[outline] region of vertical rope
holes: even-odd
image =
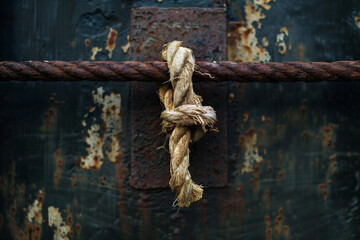
[[[194,93],[192,81],[192,77],[195,65],[195,60],[192,53],[192,50],[181,46],[181,41],[174,41],[166,45],[162,53],[162,57],[167,63],[170,74],[170,84],[165,84],[160,87],[159,94],[160,98],[166,109],[161,115],[163,131],[169,134],[169,149],[171,157],[170,168],[171,177],[169,184],[172,190],[176,192],[176,199],[179,207],[187,207],[193,202],[202,198],[203,188],[192,181],[190,173],[188,169],[190,155],[189,144],[203,136],[207,129],[214,130],[214,125],[216,121],[216,114],[212,107],[206,106],[201,106],[202,98]]]

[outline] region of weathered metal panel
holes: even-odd
[[[227,163],[228,184],[224,187],[206,189],[203,198],[186,209],[173,208],[174,195],[169,188],[147,189],[134,189],[131,185],[131,158],[133,151],[131,144],[134,134],[132,126],[133,106],[144,104],[145,96],[132,97],[130,83],[102,82],[21,82],[13,81],[0,83],[0,239],[39,239],[53,239],[57,224],[48,225],[61,214],[63,226],[69,226],[68,239],[79,239],[335,239],[359,240],[360,156],[359,150],[360,134],[359,120],[360,102],[359,83],[229,83],[227,94],[219,93],[214,98],[220,103],[204,102],[219,110],[227,97],[227,139],[214,145],[226,145],[227,153],[223,161]],[[263,56],[267,53],[270,61],[331,61],[360,59],[360,1],[294,1],[257,1],[248,0],[221,1],[199,0],[170,1],[140,0],[131,1],[101,0],[85,1],[5,0],[0,2],[0,60],[90,60],[96,46],[95,60],[127,60],[131,58],[127,37],[130,33],[130,8],[146,6],[155,7],[221,7],[226,4],[228,31],[229,50],[234,58]],[[102,147],[104,159],[100,169],[85,170],[80,164],[81,157],[89,159],[89,131],[94,124],[99,124],[99,140],[106,138]],[[110,108],[108,118],[101,99],[118,99],[118,93],[121,97],[121,104],[115,104],[115,111]],[[195,154],[204,152],[193,149],[191,165],[208,166]],[[209,135],[193,148],[202,148],[200,144],[210,144],[217,135]],[[147,84],[152,100],[157,102],[156,85]],[[110,124],[119,119],[121,127],[102,128],[105,120]],[[253,55],[242,55],[244,47],[252,42]],[[247,160],[254,171],[247,173],[244,167]],[[102,98],[94,97],[101,86],[104,91]],[[203,95],[202,84],[197,86],[197,91]],[[210,98],[203,97],[208,102],[216,92],[210,91]],[[156,102],[150,106],[160,109],[160,103]],[[111,34],[112,30],[118,31],[116,37]],[[244,26],[256,31],[244,31]],[[120,160],[110,161],[121,154]],[[190,169],[194,178],[196,169]],[[241,41],[245,36],[249,37],[248,41]]]

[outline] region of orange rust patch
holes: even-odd
[[[90,39],[85,39],[85,41],[84,42],[86,47],[89,47],[91,42]]]
[[[108,56],[110,57],[108,58],[112,58],[112,55],[116,45],[116,40],[118,32],[115,30],[111,28],[110,27],[110,31],[107,38],[107,43],[106,50],[110,51],[109,52]]]

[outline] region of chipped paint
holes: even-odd
[[[111,58],[112,58],[112,55],[116,45],[116,40],[118,32],[115,30],[111,28],[110,27],[110,31],[107,38],[107,43],[106,50],[110,51],[109,52],[108,57]]]
[[[287,52],[287,46],[285,42],[285,36],[288,36],[288,31],[286,27],[282,27],[280,28],[280,32],[281,33],[277,34],[275,46],[279,47],[278,48],[278,52],[282,55],[285,55]]]
[[[104,159],[103,150],[102,148],[104,143],[104,138],[100,138],[100,125],[98,124],[93,124],[87,132],[88,133],[88,137],[84,137],[84,141],[90,146],[85,149],[88,153],[88,154],[84,159],[81,155],[80,160],[80,166],[86,170],[91,169],[100,169],[102,164],[103,164]]]
[[[265,49],[268,45],[267,39],[263,37],[262,44],[259,43],[256,34],[256,28],[254,24],[255,22],[257,26],[257,29],[262,29],[261,20],[265,19],[265,15],[262,11],[263,9],[268,10],[272,7],[268,3],[272,2],[272,0],[256,0],[252,1],[246,1],[246,4],[244,8],[245,14],[245,22],[237,22],[229,23],[228,36],[228,58],[230,61],[253,62],[269,62],[271,58],[269,52]]]
[[[130,40],[130,36],[128,33],[127,38],[127,44],[123,46],[121,46],[122,49],[124,53],[130,53],[128,52],[131,46]]]
[[[257,134],[256,129],[252,127],[246,131],[245,132],[243,136],[240,136],[239,143],[242,149],[243,155],[245,160],[243,164],[242,173],[248,173],[253,172],[253,166],[257,163],[261,163],[265,160],[260,156],[258,152],[257,139]]]
[[[51,227],[55,227],[54,234],[54,239],[59,240],[69,240],[68,235],[70,232],[70,226],[65,223],[62,218],[58,208],[56,208],[52,206],[51,205],[48,209],[48,225]]]
[[[34,200],[33,204],[30,204],[28,208],[27,221],[32,222],[34,219],[36,223],[41,224],[42,224],[42,218],[43,220],[42,211],[42,205],[44,198],[44,189],[40,189],[42,190],[39,190],[37,199]]]
[[[97,53],[102,51],[102,48],[97,47],[93,47],[92,50],[92,55],[90,59],[93,60],[95,60],[95,58],[97,54]]]
[[[354,19],[356,24],[359,29],[360,27],[360,17],[359,16],[355,16]]]
[[[88,136],[83,139],[90,147],[86,148],[88,154],[85,158],[81,156],[81,161],[80,166],[86,169],[100,169],[104,161],[103,147],[106,139],[111,139],[111,150],[106,149],[105,153],[109,161],[114,163],[121,159],[122,153],[120,142],[120,135],[122,131],[121,101],[121,95],[119,94],[112,93],[108,95],[104,95],[105,91],[101,86],[97,90],[92,92],[94,103],[97,104],[102,113],[101,116],[103,123],[101,129],[99,124],[95,124],[91,125],[87,132]],[[94,110],[96,108],[90,108],[90,112]]]

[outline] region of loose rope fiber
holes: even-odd
[[[160,99],[165,108],[161,115],[163,131],[169,134],[169,149],[171,157],[170,164],[170,170],[171,178],[169,182],[170,188],[176,192],[176,199],[178,207],[187,207],[193,202],[202,198],[203,190],[202,186],[196,184],[192,181],[190,173],[188,169],[189,165],[189,154],[190,156],[189,144],[201,138],[207,130],[216,131],[214,125],[217,120],[215,110],[209,106],[201,106],[202,98],[194,93],[192,79],[195,66],[195,60],[192,53],[192,50],[181,46],[181,41],[174,41],[166,45],[162,53],[163,60],[167,62],[170,74],[170,83],[163,84],[160,88],[159,93]]]

